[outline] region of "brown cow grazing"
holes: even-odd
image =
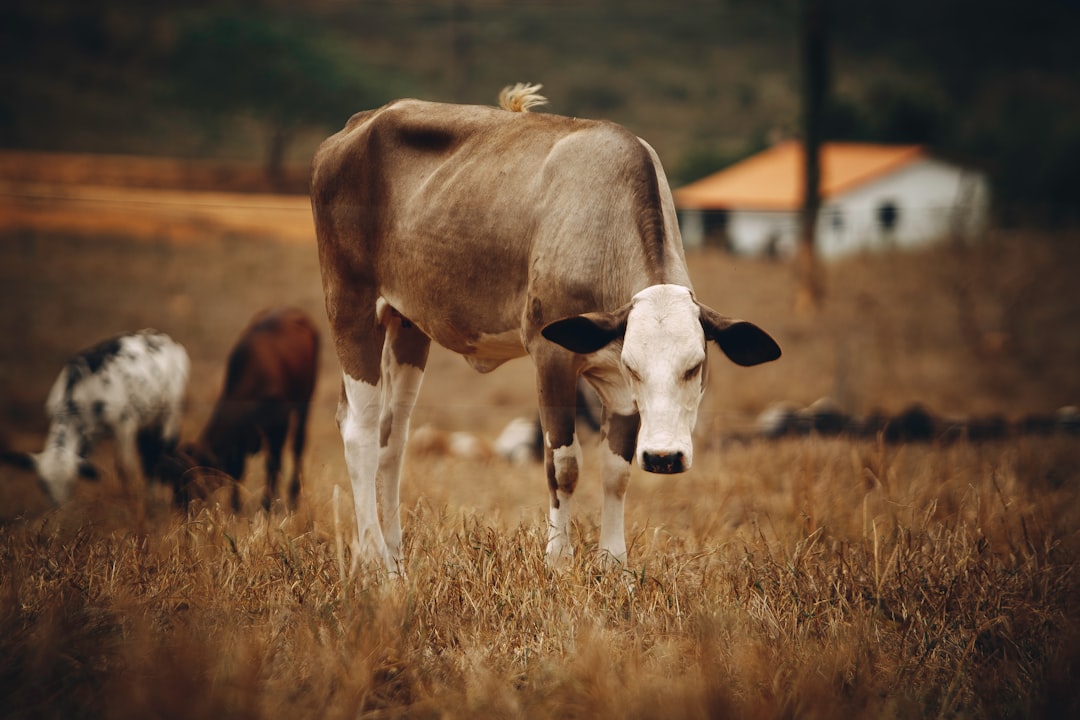
[[[547,559],[556,565],[572,555],[569,513],[583,455],[575,434],[576,378],[585,377],[604,404],[603,432],[608,452],[604,460],[600,550],[615,561],[626,561],[622,506],[634,458],[649,473],[680,473],[692,466],[692,433],[704,386],[707,341],[712,340],[738,365],[752,365],[778,358],[781,350],[770,336],[753,324],[726,317],[698,302],[692,291],[670,189],[655,151],[632,133],[613,123],[526,112],[543,101],[535,87],[518,86],[504,91],[499,108],[402,100],[357,115],[319,147],[313,162],[312,199],[327,314],[344,375],[338,416],[356,508],[359,555],[382,563],[391,573],[402,571],[399,479],[409,422],[432,340],[464,356],[476,370],[487,373],[512,358],[530,355],[536,367],[550,505]]]
[[[255,316],[241,335],[229,356],[223,389],[207,424],[196,442],[185,446],[182,451],[196,464],[222,471],[234,479],[232,501],[234,510],[240,511],[239,481],[242,477],[247,457],[265,448],[267,485],[261,503],[268,510],[277,494],[277,482],[282,463],[281,458],[291,422],[293,463],[289,492],[289,505],[294,508],[299,494],[301,461],[305,443],[308,412],[316,381],[318,366],[319,335],[313,320],[300,309],[286,308],[263,311]],[[177,499],[185,503],[190,500],[195,488],[188,482]]]

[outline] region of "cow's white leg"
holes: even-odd
[[[379,521],[377,487],[377,475],[379,460],[379,428],[385,381],[382,375],[382,360],[387,334],[380,317],[380,300],[367,274],[358,270],[363,258],[355,256],[351,243],[348,257],[342,256],[340,264],[327,264],[326,253],[344,249],[328,247],[327,233],[337,239],[337,231],[328,229],[326,218],[313,199],[319,239],[324,291],[327,303],[327,316],[337,355],[343,371],[343,381],[337,416],[345,450],[346,462],[352,487],[357,523],[357,545],[353,557],[382,562],[389,572],[398,572],[397,563],[389,554]],[[348,233],[355,232],[360,223],[358,218],[351,216]],[[355,249],[363,248],[364,242],[356,242]]]
[[[599,548],[606,561],[625,564],[627,557],[624,523],[624,500],[630,477],[630,465],[625,459],[614,453],[604,453],[602,473],[603,491]]]
[[[346,372],[343,376],[342,396],[339,402],[338,420],[344,446],[346,462],[352,487],[357,524],[357,553],[368,560],[382,562],[391,573],[397,571],[396,559],[390,556],[379,522],[376,486],[376,476],[379,454],[379,423],[382,395],[381,381],[374,385],[352,378]]]
[[[603,454],[602,480],[603,492],[599,548],[608,561],[625,564],[627,558],[624,523],[624,500],[629,482],[631,462],[635,454],[636,442],[640,421],[638,414],[622,415],[605,411],[603,433],[607,452]]]
[[[546,453],[550,458],[549,478],[554,474],[554,484],[549,512],[549,523],[546,556],[549,565],[556,566],[566,563],[573,557],[573,549],[569,538],[572,496],[577,480],[582,461],[582,452],[576,436],[572,436],[570,445],[556,448],[546,448]]]
[[[383,521],[385,540],[388,554],[399,571],[402,559],[402,533],[400,515],[400,480],[402,464],[409,431],[409,422],[422,380],[431,341],[409,321],[390,313],[383,322],[388,327],[382,362],[383,374],[386,383],[380,420],[378,475],[379,505]]]

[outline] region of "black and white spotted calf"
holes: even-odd
[[[77,477],[96,477],[97,473],[87,458],[100,441],[110,437],[115,440],[119,475],[126,487],[141,470],[148,479],[163,452],[175,446],[179,435],[183,400],[191,364],[186,350],[165,334],[152,330],[144,330],[106,340],[80,353],[66,363],[48,395],[45,407],[51,422],[44,451],[37,453],[4,452],[0,459],[36,472],[49,496],[58,504],[71,497]]]

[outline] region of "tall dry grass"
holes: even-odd
[[[628,519],[631,561],[622,572],[605,572],[596,560],[595,493],[588,493],[574,528],[578,553],[570,569],[554,573],[544,565],[542,507],[509,521],[496,509],[515,493],[495,491],[477,508],[450,504],[444,479],[467,474],[476,485],[537,483],[538,468],[418,459],[410,464],[405,506],[407,578],[390,580],[377,568],[350,563],[348,505],[316,493],[298,515],[254,513],[237,518],[214,504],[180,518],[158,502],[146,533],[132,532],[122,499],[114,492],[0,529],[0,685],[11,717],[345,717],[430,716],[453,717],[1040,717],[1077,710],[1074,667],[1080,657],[1077,633],[1076,527],[1080,454],[1074,441],[1053,438],[984,446],[904,447],[810,439],[732,447],[710,470],[675,480],[636,476]]]
[[[351,567],[351,502],[333,416],[338,371],[331,352],[324,353],[300,512],[232,515],[214,501],[181,517],[161,491],[151,492],[145,526],[110,474],[52,511],[29,480],[0,470],[0,714],[10,717],[609,717],[1076,717],[1078,642],[1077,531],[1080,526],[1080,448],[1074,436],[1016,439],[998,443],[906,446],[814,438],[743,444],[724,440],[772,401],[836,396],[852,413],[922,402],[941,412],[1021,414],[1079,402],[1080,296],[1072,290],[1080,245],[1072,237],[994,236],[979,245],[856,258],[829,267],[829,303],[816,319],[791,315],[790,271],[782,265],[705,253],[690,258],[698,294],[715,308],[760,322],[786,349],[782,362],[751,370],[731,368],[715,357],[693,471],[680,477],[633,475],[628,504],[629,565],[621,572],[605,572],[596,560],[599,483],[589,449],[572,531],[577,557],[566,571],[552,573],[543,562],[546,491],[541,468],[413,455],[406,461],[403,501],[408,576],[394,581],[369,566]],[[289,301],[322,316],[314,248],[207,229],[207,240],[178,245],[161,238],[58,236],[31,232],[0,237],[0,440],[36,450],[44,424],[39,404],[68,354],[110,333],[153,324],[186,344],[194,359],[186,437],[202,426],[219,387],[227,349],[252,313],[268,304]],[[454,357],[434,351],[414,423],[493,435],[509,417],[533,412],[533,378],[525,361],[479,377]],[[247,486],[261,487],[257,466]],[[109,448],[96,457],[108,469]]]

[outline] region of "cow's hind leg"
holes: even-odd
[[[357,546],[353,549],[357,557],[385,564],[388,569],[396,570],[396,561],[389,555],[379,520],[377,505],[376,476],[378,465],[378,425],[381,406],[382,379],[373,383],[351,376],[346,370],[343,374],[342,392],[339,401],[337,417],[344,447],[346,463],[351,482],[357,525]]]
[[[402,464],[409,431],[410,418],[421,385],[430,347],[430,339],[405,318],[387,308],[381,314],[387,333],[382,362],[382,375],[386,383],[380,420],[378,481],[380,505],[388,554],[400,566],[402,559],[402,535],[400,515],[400,480]]]
[[[357,520],[357,538],[354,557],[381,562],[392,572],[398,571],[397,558],[389,553],[379,521],[377,487],[380,439],[379,427],[383,398],[382,360],[386,334],[378,305],[386,306],[378,294],[370,250],[377,245],[378,217],[383,198],[377,182],[371,187],[365,182],[378,180],[363,163],[356,162],[358,174],[334,172],[321,167],[316,168],[312,181],[312,203],[329,327],[343,375],[337,418],[343,441]],[[340,190],[338,182],[349,182],[349,190]]]
[[[401,539],[399,487],[401,460],[408,433],[408,423],[423,374],[430,342],[419,330],[384,306],[381,313],[377,345],[367,344],[357,348],[359,353],[376,346],[381,348],[380,370],[374,383],[353,377],[346,371],[343,376],[343,388],[338,410],[338,420],[345,447],[346,460],[352,482],[357,521],[359,552],[368,559],[382,561],[391,573],[401,572]],[[386,525],[385,535],[379,523],[379,509]]]

